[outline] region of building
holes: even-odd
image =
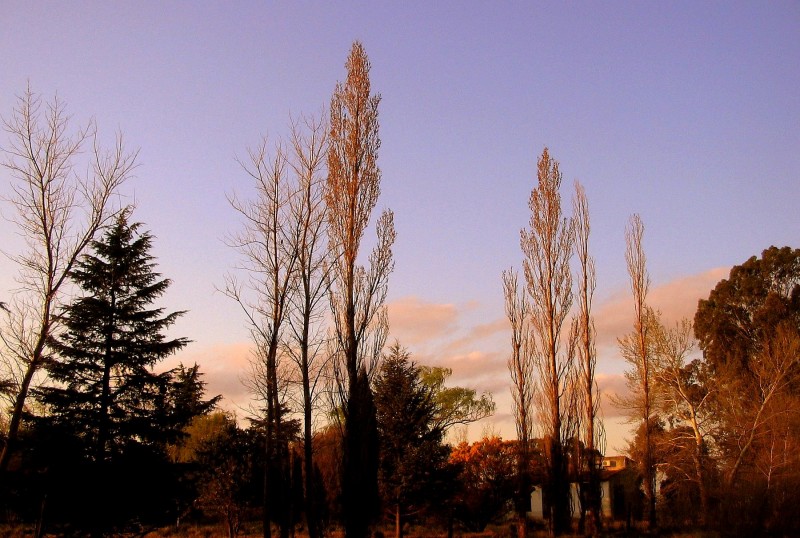
[[[610,456],[602,458],[602,467],[600,471],[601,505],[601,511],[604,519],[610,521],[626,521],[641,511],[641,491],[639,487],[639,476],[633,462],[625,456]],[[544,510],[541,486],[535,486],[531,494],[531,507],[528,517],[536,521],[544,521]],[[571,503],[573,518],[578,519],[580,515],[580,505],[578,484],[572,483],[570,488],[571,494]]]

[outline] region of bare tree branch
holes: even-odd
[[[134,170],[138,151],[126,152],[122,136],[118,134],[114,148],[106,151],[98,146],[94,121],[72,132],[65,106],[57,97],[46,103],[28,87],[9,118],[3,120],[4,129],[9,135],[9,145],[3,149],[5,156],[3,163],[13,177],[12,194],[5,201],[15,209],[14,222],[26,244],[26,251],[20,254],[7,254],[20,269],[16,277],[20,287],[8,305],[9,316],[0,336],[3,343],[3,362],[13,386],[13,403],[6,444],[0,456],[0,471],[5,470],[16,445],[21,420],[29,390],[47,357],[47,340],[59,327],[58,317],[63,306],[61,299],[70,271],[98,230],[113,220],[122,208],[113,206],[112,198]],[[78,172],[80,156],[88,142],[92,147],[91,162],[82,174]]]

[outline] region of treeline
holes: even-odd
[[[638,427],[628,451],[638,470],[643,502],[630,504],[640,532],[656,533],[666,528],[715,529],[729,535],[795,534],[800,530],[792,508],[798,502],[800,414],[800,249],[771,247],[732,269],[729,278],[722,280],[699,305],[695,317],[670,324],[647,302],[650,285],[644,248],[644,225],[639,215],[633,215],[626,230],[626,259],[633,301],[633,330],[618,339],[620,354],[629,365],[626,377],[628,392],[614,401]],[[592,299],[595,286],[594,262],[589,252],[590,225],[587,200],[582,186],[576,181],[571,216],[562,211],[560,166],[545,149],[538,163],[538,180],[530,196],[531,223],[519,234],[523,260],[522,282],[513,268],[503,274],[507,313],[511,328],[510,370],[519,448],[517,452],[517,535],[521,538],[528,533],[531,488],[541,487],[549,533],[602,534],[600,458],[604,450],[603,428],[598,416],[599,395],[594,376],[596,357]],[[533,448],[541,444],[542,473],[534,477]],[[542,438],[533,442],[534,431]]]

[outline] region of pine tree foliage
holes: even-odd
[[[97,461],[105,460],[133,444],[158,446],[169,440],[170,433],[176,430],[167,418],[171,388],[172,372],[155,373],[152,367],[190,342],[185,338],[168,339],[165,333],[183,312],[165,313],[163,308],[152,307],[152,303],[165,293],[171,282],[155,271],[154,257],[150,254],[153,237],[149,232],[140,232],[141,224],[128,224],[129,212],[124,212],[100,239],[91,243],[93,253],[84,257],[70,276],[83,292],[67,309],[64,318],[65,331],[48,342],[53,355],[47,366],[48,373],[55,385],[38,391],[39,398],[49,411],[48,420],[55,425],[69,425],[86,444]],[[189,372],[181,382],[197,385],[196,376]]]
[[[421,368],[411,361],[409,353],[396,342],[385,356],[375,381],[375,405],[377,413],[380,448],[379,478],[385,507],[392,515],[395,522],[395,537],[402,538],[403,519],[410,514],[418,512],[432,499],[449,452],[442,444],[443,430],[437,421],[438,409],[435,389],[423,381]]]

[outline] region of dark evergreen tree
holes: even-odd
[[[178,367],[170,371],[171,379],[165,399],[161,407],[165,415],[163,422],[166,425],[171,425],[175,432],[180,432],[181,438],[186,435],[183,431],[196,417],[207,414],[213,410],[222,397],[218,395],[206,400],[204,399],[206,382],[201,379],[203,375],[199,370],[199,365],[195,364],[188,368],[181,363]]]
[[[126,210],[102,236],[91,244],[93,253],[84,257],[70,276],[84,293],[67,308],[64,317],[65,331],[48,343],[54,355],[46,367],[54,385],[40,390],[37,395],[49,412],[46,422],[54,426],[69,426],[84,443],[90,459],[98,462],[111,461],[124,452],[157,451],[173,438],[180,426],[168,416],[177,412],[167,404],[171,395],[175,397],[173,404],[201,388],[196,369],[179,371],[177,385],[172,386],[173,372],[155,373],[152,366],[188,344],[187,338],[167,339],[164,333],[183,312],[164,313],[163,308],[152,308],[152,303],[164,294],[171,282],[157,273],[150,251],[153,237],[149,232],[140,232],[140,224],[129,224]],[[197,411],[211,403],[206,401]]]
[[[409,353],[395,343],[385,357],[375,383],[375,405],[377,413],[380,453],[379,482],[386,512],[390,512],[395,523],[395,537],[401,538],[404,521],[411,513],[418,513],[436,496],[435,491],[443,488],[440,483],[450,450],[442,444],[443,431],[437,424],[436,392],[422,381],[421,368],[411,361]]]

